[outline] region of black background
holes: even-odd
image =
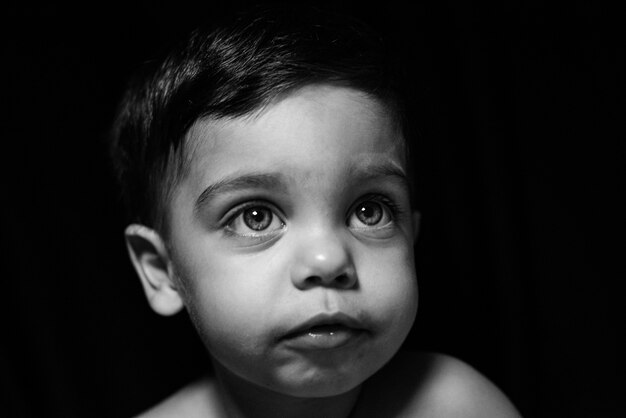
[[[354,14],[370,22],[398,46],[413,76],[413,114],[423,134],[413,157],[421,190],[422,232],[416,248],[421,295],[419,318],[406,344],[411,348],[446,352],[468,361],[500,386],[526,416],[610,417],[622,414],[623,370],[617,347],[621,299],[617,286],[625,277],[623,263],[624,126],[625,51],[618,13],[599,5],[575,0],[560,8],[525,2],[478,3],[422,2],[407,7],[388,2],[367,6],[348,2],[326,2],[329,8]],[[125,417],[147,408],[201,372],[207,361],[185,315],[163,319],[150,311],[126,256],[122,234],[124,219],[106,156],[105,134],[129,73],[139,64],[198,23],[250,3],[241,0],[227,3],[176,1],[167,5],[102,3],[81,7],[30,4],[4,11],[2,143],[2,333],[0,379],[4,388],[1,416]]]

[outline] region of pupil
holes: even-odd
[[[379,222],[382,217],[382,211],[379,204],[374,203],[370,202],[362,205],[357,212],[357,216],[360,220],[362,222],[368,225],[373,225]]]
[[[244,221],[247,226],[252,229],[258,231],[266,229],[270,224],[272,220],[272,215],[270,211],[266,209],[262,208],[252,208],[245,211],[244,217]]]

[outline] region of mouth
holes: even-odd
[[[358,320],[346,314],[339,313],[331,315],[325,314],[316,315],[308,320],[289,331],[280,339],[288,348],[303,350],[325,350],[339,348],[355,343],[366,337],[368,333],[367,327]]]

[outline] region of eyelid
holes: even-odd
[[[275,205],[264,200],[250,200],[235,206],[224,215],[220,227],[224,234],[234,239],[244,240],[240,242],[242,246],[249,247],[271,242],[283,233],[286,227],[285,216]],[[233,225],[236,222],[245,222],[241,218],[246,210],[254,207],[262,207],[270,211],[282,226],[278,228],[257,231],[251,230],[244,232],[238,232]]]
[[[237,204],[232,207],[221,216],[220,220],[221,226],[225,226],[232,222],[237,216],[241,215],[243,211],[252,207],[265,207],[269,209],[285,224],[285,216],[281,210],[279,210],[277,206],[266,200],[262,199],[251,199]]]
[[[403,210],[394,200],[383,194],[379,193],[369,193],[359,198],[350,208],[347,215],[348,220],[358,205],[363,204],[361,203],[372,201],[382,205],[386,209],[387,209],[392,219],[392,222],[396,220],[398,216],[402,215]]]

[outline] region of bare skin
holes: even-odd
[[[418,230],[419,215],[411,207],[402,133],[386,106],[358,90],[328,85],[311,85],[289,94],[251,117],[222,120],[198,120],[188,134],[191,158],[188,174],[181,180],[172,199],[168,246],[157,232],[141,224],[127,227],[128,249],[154,311],[167,316],[186,308],[214,364],[214,375],[186,387],[144,415],[160,417],[297,418],[395,417],[408,416],[518,416],[507,400],[488,380],[460,361],[440,355],[396,354],[411,328],[417,311],[418,295],[413,246]]]
[[[386,417],[392,418],[411,417],[439,418],[460,417],[520,417],[519,413],[502,392],[477,371],[461,361],[445,355],[428,353],[401,352],[387,365],[343,400],[341,396],[324,399],[293,399],[285,404],[280,394],[274,399],[267,398],[265,405],[259,405],[252,411],[239,409],[234,406],[232,394],[224,397],[223,386],[214,377],[208,376],[185,387],[143,414],[139,418],[182,417],[240,418],[255,417],[281,417],[285,416],[363,418]],[[280,398],[281,404],[273,404]]]

